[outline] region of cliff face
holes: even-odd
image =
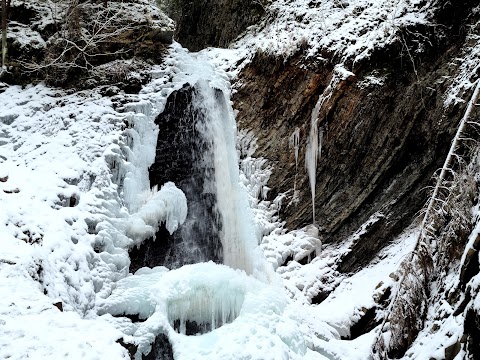
[[[17,0],[10,3],[8,14],[9,20],[7,32],[8,54],[7,61],[8,71],[0,73],[0,78],[8,83],[25,84],[37,81],[44,81],[50,85],[63,87],[92,88],[96,86],[116,86],[132,93],[139,91],[143,83],[148,82],[148,64],[161,62],[168,46],[172,43],[173,31],[173,22],[148,1],[129,2],[107,1],[109,2],[29,1]]]
[[[336,59],[332,56],[319,62],[306,57],[301,49],[288,59],[257,52],[251,63],[244,68],[239,78],[238,90],[234,97],[235,106],[239,111],[237,119],[240,127],[253,132],[257,138],[256,155],[265,157],[274,165],[269,184],[272,198],[281,193],[288,194],[280,213],[289,228],[297,228],[312,223],[312,205],[309,181],[305,165],[305,148],[309,136],[312,112],[319,97],[324,99],[318,118],[319,128],[323,133],[322,149],[316,172],[315,205],[316,217],[324,242],[334,242],[346,239],[368,221],[367,225],[340,264],[339,269],[344,272],[354,271],[367,264],[379,250],[410,224],[425,203],[427,194],[425,190],[433,174],[443,163],[455,130],[464,111],[464,104],[444,108],[445,94],[460,63],[451,60],[459,57],[464,38],[457,26],[459,17],[467,17],[469,3],[438,12],[437,16],[443,20],[445,10],[459,13],[447,25],[448,31],[441,38],[426,28],[405,29],[405,34],[421,33],[425,38],[426,51],[414,58],[419,40],[406,36],[353,66],[353,74],[334,66]],[[297,169],[290,138],[297,127],[300,131],[299,164]],[[294,197],[293,188],[298,190]]]
[[[255,24],[261,17],[265,10],[261,0],[182,0],[178,4],[179,9],[177,17],[177,21],[176,40],[191,51],[198,51],[210,46],[225,47],[249,26]]]

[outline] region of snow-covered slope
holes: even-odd
[[[84,319],[96,318],[96,296],[108,296],[117,280],[128,275],[128,248],[153,235],[160,222],[165,222],[168,229],[173,232],[185,219],[187,208],[184,194],[172,184],[166,184],[158,191],[150,190],[147,170],[153,159],[157,133],[152,119],[161,108],[171,83],[166,88],[164,93],[105,98],[96,91],[88,91],[69,94],[60,90],[48,88],[40,84],[23,89],[17,86],[8,87],[0,96],[3,107],[0,117],[1,217],[0,237],[2,242],[0,261],[0,280],[2,284],[2,342],[1,353],[3,357],[24,358],[61,358],[66,355],[59,350],[65,348],[79,358],[90,356],[110,357],[123,356],[124,350],[114,343],[117,331],[100,320],[96,326]],[[88,333],[97,345],[90,345],[76,336],[77,332]],[[156,82],[168,82],[163,77]],[[98,326],[99,332],[90,330]],[[50,326],[58,330],[49,331]]]

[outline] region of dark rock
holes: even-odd
[[[476,360],[480,360],[480,342],[477,340],[480,339],[480,315],[473,309],[469,309],[466,314],[464,324],[464,332],[466,336],[467,340],[466,345],[469,355],[469,359]]]
[[[6,125],[11,125],[17,119],[19,115],[17,114],[6,114],[8,115],[4,115],[0,116],[0,123],[2,123]]]
[[[376,319],[376,307],[373,307],[369,309],[363,309],[363,314],[357,322],[351,326],[350,331],[350,336],[348,339],[352,340],[357,338],[362,335],[368,333],[381,323],[381,321]]]
[[[128,353],[129,353],[130,359],[134,360],[135,359],[135,355],[137,351],[138,347],[137,345],[125,342],[123,338],[119,338],[121,339],[117,339],[116,342],[126,349],[127,349]]]
[[[311,304],[313,305],[322,303],[325,299],[327,299],[330,293],[329,292],[321,291],[311,298]]]
[[[456,342],[445,349],[445,360],[453,360],[460,351],[461,349],[461,345],[460,341],[458,341]]]
[[[151,350],[147,355],[142,356],[142,360],[174,360],[173,351],[172,346],[166,334],[159,334],[156,338]]]
[[[62,302],[59,302],[52,304],[57,308],[62,312],[63,312],[63,304]]]
[[[177,5],[178,9],[174,9],[172,17],[176,17],[177,23],[176,40],[191,51],[198,51],[209,46],[218,47],[225,47],[233,40],[250,26],[256,23],[261,17],[265,11],[261,4],[262,0],[179,0]]]
[[[460,276],[460,283],[463,290],[469,281],[476,275],[480,272],[479,255],[478,251],[472,248],[467,251],[464,262],[461,269]]]
[[[208,323],[209,322],[205,323],[198,324],[198,323],[194,321],[186,320],[185,323],[185,335],[190,336],[196,336],[194,335],[204,334],[209,332],[212,331],[212,324]],[[174,330],[180,333],[180,320],[176,319],[173,323]]]
[[[167,261],[167,257],[170,253],[170,249],[174,246],[175,239],[171,236],[164,226],[162,225],[157,232],[155,240],[149,239],[143,242],[141,246],[132,248],[129,252],[130,262],[131,260],[130,271],[132,273],[143,267],[153,267],[165,264]]]
[[[8,194],[9,194],[19,193],[21,191],[17,188],[13,189],[4,189],[3,191]]]

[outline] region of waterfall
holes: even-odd
[[[206,163],[211,160],[214,170],[214,178],[213,187],[206,191],[214,190],[216,197],[216,209],[220,216],[221,228],[220,235],[223,251],[223,263],[233,268],[241,269],[250,274],[253,269],[253,252],[258,243],[254,230],[252,214],[247,199],[246,191],[240,184],[238,155],[236,149],[236,127],[234,115],[230,102],[223,90],[212,87],[209,82],[200,79],[195,86],[195,95],[192,107],[204,109],[205,117],[204,121],[197,124],[197,128],[204,139],[211,139],[209,156],[203,159]]]
[[[163,227],[155,234],[158,241],[146,243],[140,254],[134,249],[131,253],[131,258],[144,257],[136,262],[136,267],[162,265],[175,269],[187,264],[192,264],[209,261],[221,262],[230,267],[243,270],[250,274],[254,269],[262,266],[263,260],[257,255],[258,235],[255,228],[246,190],[240,183],[239,160],[236,148],[236,126],[234,112],[230,103],[230,94],[228,82],[199,60],[195,59],[190,54],[185,54],[182,72],[191,74],[187,79],[181,79],[181,88],[171,92],[162,113],[158,115],[155,122],[159,128],[155,160],[149,170],[150,184],[160,186],[170,181],[184,192],[188,203],[188,214],[185,223],[170,236]]]

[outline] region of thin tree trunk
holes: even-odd
[[[2,69],[6,67],[7,45],[7,16],[8,18],[7,10],[8,12],[7,0],[2,0],[2,6],[1,21],[2,41],[1,45],[2,51],[2,63],[1,61]]]
[[[407,263],[412,263],[413,260],[419,249],[421,244],[427,239],[427,228],[435,202],[439,200],[439,193],[442,183],[450,169],[456,151],[473,109],[480,95],[480,79],[478,79],[464,115],[460,122],[440,174],[437,180],[436,185],[430,199],[420,227],[420,232],[417,239],[414,251],[410,253]],[[403,274],[398,284],[396,293],[393,296],[391,300],[387,311],[382,322],[375,341],[374,346],[379,342],[379,340],[383,335],[383,330],[389,320],[403,284],[407,278],[407,274]]]

